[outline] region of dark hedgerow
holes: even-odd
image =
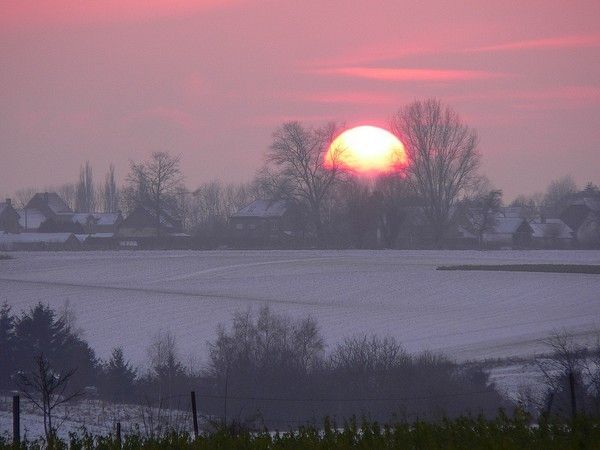
[[[447,271],[499,271],[522,272],[560,273],[596,274],[600,274],[600,265],[576,265],[554,264],[509,264],[507,265],[459,265],[439,266],[436,270]]]

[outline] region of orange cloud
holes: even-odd
[[[502,44],[468,49],[466,52],[482,52],[505,51],[514,51],[534,49],[550,49],[573,48],[591,48],[600,46],[600,35],[586,35],[582,36],[565,36],[541,39],[520,41]]]
[[[505,75],[486,71],[470,70],[419,69],[393,68],[351,67],[339,67],[341,68],[321,69],[317,69],[312,72],[322,74],[389,81],[465,81],[497,78]]]

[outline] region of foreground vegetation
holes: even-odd
[[[518,410],[512,418],[501,412],[495,419],[461,417],[456,419],[433,422],[418,421],[411,423],[402,422],[391,425],[381,425],[375,422],[364,422],[358,425],[354,420],[340,427],[327,420],[321,430],[311,427],[301,428],[297,431],[283,433],[253,432],[233,427],[223,428],[209,434],[203,434],[196,439],[185,433],[171,433],[158,437],[144,437],[135,434],[124,437],[120,445],[115,436],[93,436],[89,434],[72,435],[68,441],[57,440],[47,448],[60,449],[140,449],[304,449],[524,449],[600,449],[600,419],[579,415],[575,420],[566,422],[542,417],[537,425],[532,425],[530,416]],[[23,442],[20,447],[11,445],[7,439],[0,437],[0,449],[36,449],[46,447],[43,441]]]

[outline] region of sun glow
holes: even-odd
[[[347,130],[340,134],[331,144],[325,157],[326,166],[330,168],[339,167],[361,174],[372,175],[387,174],[400,171],[407,166],[407,158],[404,146],[398,138],[387,130],[372,126],[359,126]]]

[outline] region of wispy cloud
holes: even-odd
[[[426,69],[402,68],[368,67],[353,66],[355,67],[346,67],[315,69],[310,72],[321,74],[387,81],[431,81],[435,82],[444,81],[463,81],[489,79],[504,77],[506,74],[495,73],[487,71],[473,70]]]
[[[280,97],[293,101],[311,103],[334,104],[388,104],[393,103],[395,97],[388,94],[372,92],[359,92],[354,91],[350,92],[322,92],[304,93],[302,92],[289,94],[284,92]]]
[[[190,114],[177,108],[166,106],[156,106],[131,114],[125,118],[125,122],[128,123],[144,120],[152,119],[167,123],[174,125],[183,130],[190,130],[198,125],[197,120]]]
[[[542,49],[582,48],[591,48],[600,47],[600,35],[581,35],[577,36],[564,36],[540,39],[525,40],[495,45],[471,48],[464,51],[474,53],[487,52],[514,51]]]

